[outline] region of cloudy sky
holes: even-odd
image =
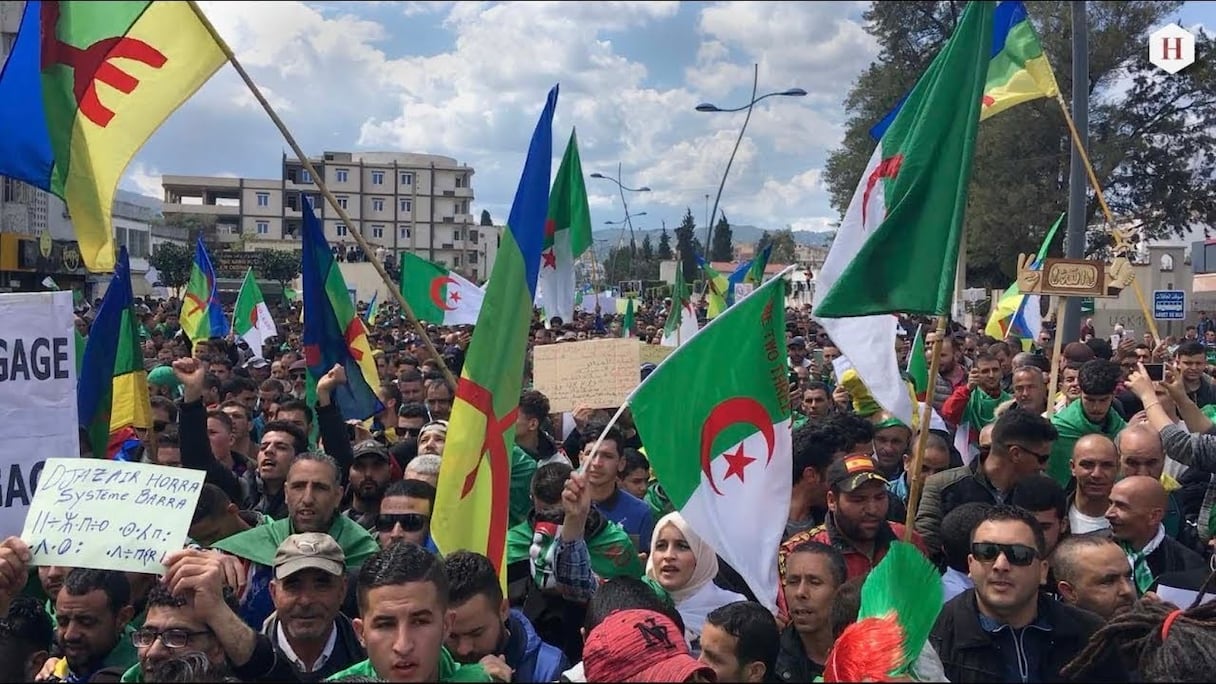
[[[619,162],[626,185],[651,187],[653,192],[629,195],[630,212],[648,212],[633,224],[638,228],[675,227],[688,206],[701,226],[745,114],[695,112],[701,101],[731,108],[748,102],[753,63],[759,64],[760,93],[802,87],[808,96],[771,98],[757,106],[733,165],[720,206],[733,223],[820,231],[835,219],[820,179],[825,157],[841,138],[846,114],[841,103],[851,83],[876,55],[875,43],[862,29],[860,16],[869,2],[503,2],[455,2],[202,2],[204,9],[310,155],[326,150],[392,150],[448,155],[475,167],[473,214],[488,208],[497,223],[505,222],[531,132],[550,86],[560,82],[561,92],[554,128],[554,172],[572,126],[577,127],[585,173],[615,174]],[[161,174],[223,175],[278,179],[285,143],[230,67],[226,67],[156,133],[130,167],[122,187],[159,198]],[[615,184],[587,179],[594,228],[625,216]],[[1216,25],[1216,4],[1188,3],[1182,23]]]

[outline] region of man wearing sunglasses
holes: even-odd
[[[375,530],[380,547],[384,548],[400,541],[407,541],[418,545],[434,553],[439,552],[430,535],[430,519],[435,497],[435,489],[430,483],[420,480],[406,479],[396,481],[389,485],[380,504],[379,514],[376,519]]]
[[[1102,620],[1095,615],[1040,595],[1039,588],[1048,573],[1044,537],[1034,517],[1021,508],[1001,504],[990,510],[972,532],[968,569],[976,586],[945,603],[930,636],[930,642],[938,654],[949,682],[1128,681],[1128,675],[1116,651],[1095,659],[1094,665],[1071,680],[1061,679],[1059,671],[1086,647],[1092,634],[1102,626]]]
[[[1014,407],[1005,411],[995,422],[981,430],[979,437],[980,453],[970,464],[944,471],[926,479],[915,522],[915,529],[923,538],[930,553],[937,554],[941,550],[940,533],[942,517],[962,504],[972,502],[995,504],[1008,502],[1018,481],[1042,472],[1050,458],[1052,441],[1059,435],[1051,422],[1039,415]]]

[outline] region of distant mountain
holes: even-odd
[[[606,258],[609,250],[618,245],[628,245],[629,231],[625,228],[612,228],[593,231],[593,246],[597,255],[601,258]],[[827,247],[834,233],[830,231],[792,231],[796,243],[803,245]],[[737,244],[755,244],[766,229],[750,225],[731,225],[733,241]],[[645,236],[649,235],[656,249],[662,229],[634,230],[634,236],[639,246]],[[675,246],[674,229],[669,227],[668,231],[674,250]],[[698,226],[697,233],[698,239],[704,239],[704,228]]]

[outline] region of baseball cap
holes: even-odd
[[[367,456],[376,456],[389,463],[390,458],[386,447],[380,442],[374,439],[368,439],[360,442],[353,447],[353,459],[355,460]]]
[[[805,347],[806,343],[805,338],[801,336],[795,336],[787,343],[787,347],[792,346],[796,346]]]
[[[872,479],[888,485],[888,480],[879,472],[877,465],[872,456],[865,454],[852,454],[834,462],[827,468],[826,475],[827,483],[832,490],[844,493],[851,492]]]
[[[587,639],[583,654],[584,670],[588,682],[684,682],[695,673],[703,673],[710,682],[714,679],[713,670],[691,656],[683,635],[671,619],[658,612],[632,609],[614,612],[592,630]]]
[[[289,369],[290,371],[305,370],[307,369],[307,362],[303,359],[299,359],[291,364]]]
[[[246,361],[244,365],[248,368],[264,368],[270,366],[270,363],[265,359],[261,357],[254,357]]]
[[[304,569],[317,569],[336,576],[345,575],[345,555],[340,545],[329,534],[312,532],[290,535],[277,547],[273,563],[275,578],[281,580]]]

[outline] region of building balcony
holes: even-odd
[[[463,187],[454,189],[454,196],[458,198],[465,198],[472,199],[474,196],[473,189],[469,187]]]
[[[165,202],[162,207],[162,214],[167,215],[175,214],[196,215],[222,216],[237,217],[241,213],[239,205],[195,204],[173,203]]]

